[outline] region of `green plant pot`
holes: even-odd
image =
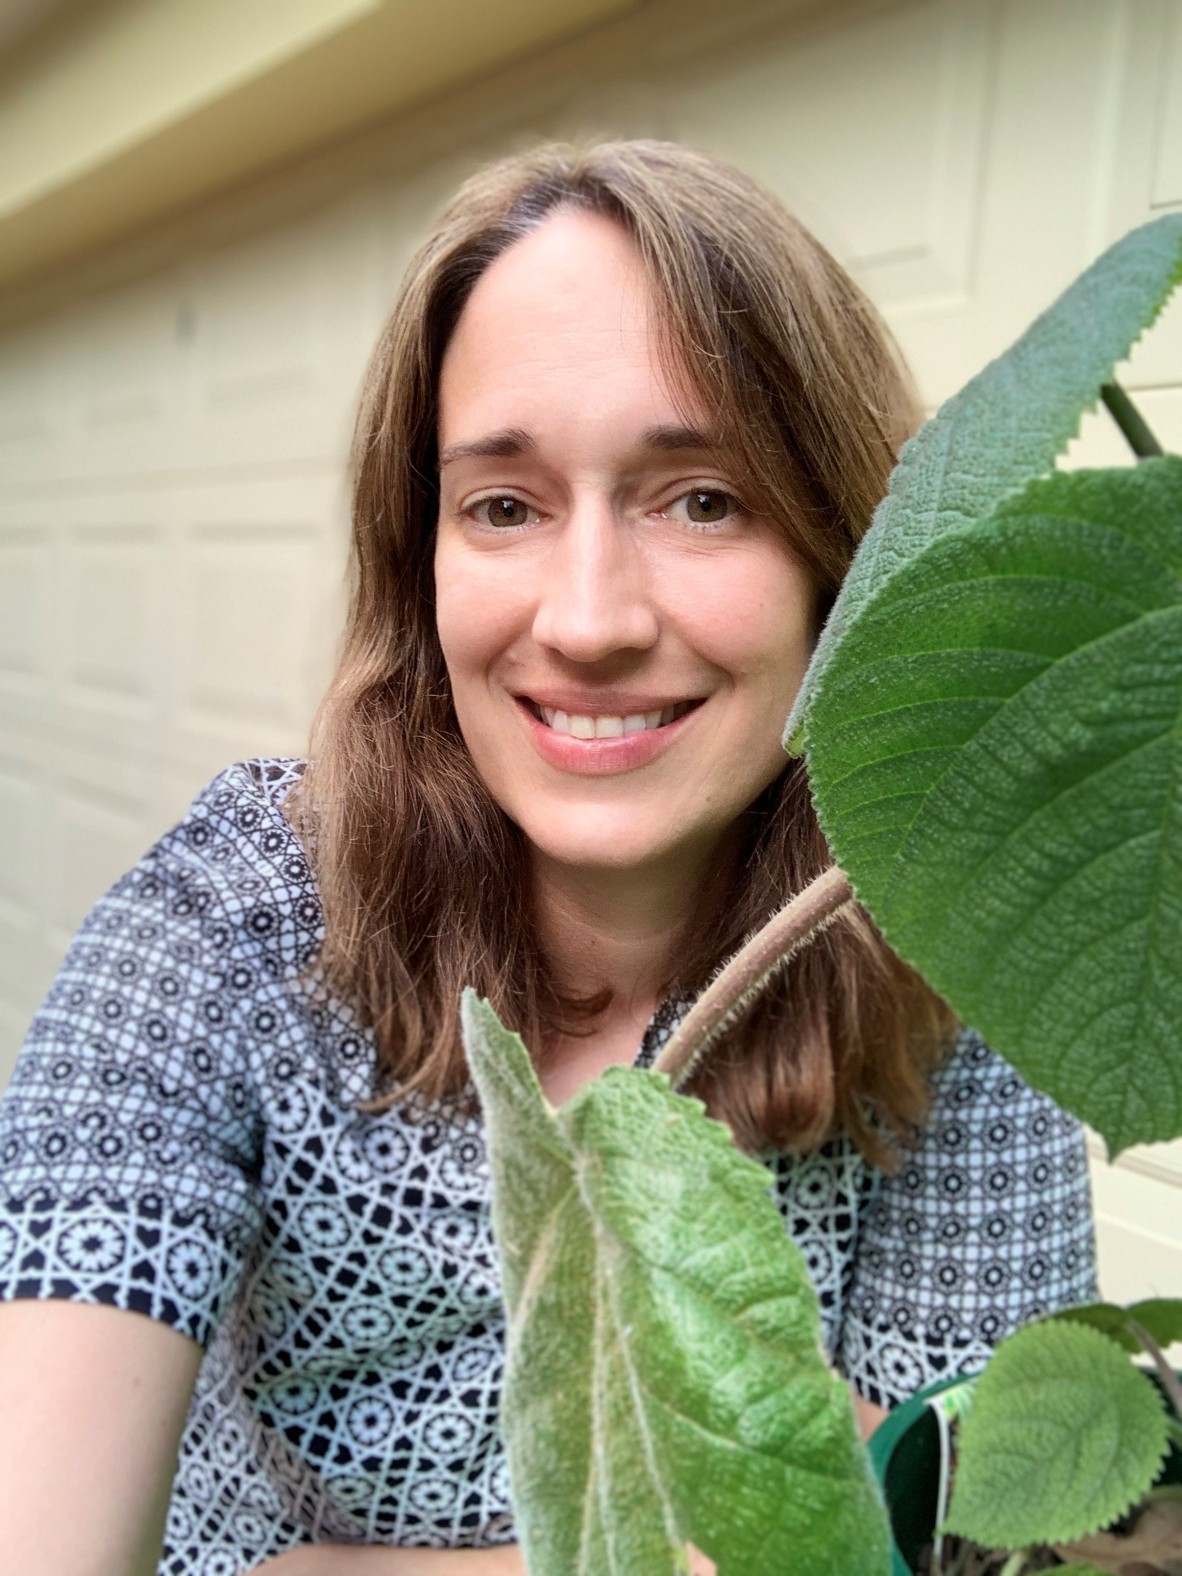
[[[940,1457],[939,1427],[927,1400],[963,1381],[955,1377],[930,1386],[893,1410],[870,1438],[869,1453],[890,1514],[893,1536],[891,1576],[914,1576],[920,1554],[934,1534],[937,1507]],[[1182,1452],[1172,1447],[1159,1481],[1165,1483],[1182,1483]]]
[[[937,1511],[940,1453],[939,1433],[936,1419],[926,1401],[961,1381],[960,1375],[928,1387],[892,1410],[868,1441],[870,1457],[890,1514],[893,1537],[891,1576],[913,1576],[921,1552],[933,1535]]]

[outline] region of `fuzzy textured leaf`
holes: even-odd
[[[1105,1334],[1125,1351],[1140,1355],[1144,1350],[1143,1345],[1129,1329],[1130,1321],[1137,1323],[1163,1349],[1182,1339],[1182,1299],[1149,1299],[1125,1306],[1104,1302],[1091,1303],[1061,1310],[1048,1317],[1089,1325]]]
[[[936,540],[885,583],[835,649],[805,731],[814,800],[833,854],[892,945],[1033,1083],[1102,1132],[1112,1151],[1182,1133],[1182,764],[1182,460],[1168,456],[1128,470],[1058,474],[1034,483],[971,529]]]
[[[1097,401],[1100,389],[1140,335],[1153,323],[1182,275],[1182,214],[1167,214],[1132,231],[1099,257],[1027,331],[941,408],[904,449],[888,490],[858,551],[816,649],[785,730],[785,744],[795,741],[812,705],[826,667],[841,637],[889,578],[941,537],[970,527],[1033,479],[1046,474],[1077,430],[1082,412]]]
[[[486,1117],[494,1186],[493,1224],[502,1260],[509,1325],[506,1388],[502,1410],[517,1527],[532,1576],[669,1576],[684,1569],[684,1545],[691,1542],[715,1560],[720,1576],[830,1576],[885,1576],[889,1566],[888,1523],[857,1434],[848,1390],[823,1363],[816,1300],[803,1261],[770,1197],[768,1171],[736,1151],[724,1126],[706,1118],[701,1104],[673,1093],[665,1077],[633,1069],[611,1068],[556,1111],[546,1102],[521,1039],[504,1029],[487,1003],[466,992],[463,1005],[465,1046]]]
[[[1113,1522],[1144,1496],[1159,1472],[1168,1445],[1165,1407],[1151,1382],[1100,1332],[1078,1324],[1047,1322],[1027,1326],[1000,1346],[976,1385],[973,1408],[961,1427],[959,1463],[947,1529],[989,1547],[1018,1548],[1041,1543],[1068,1544]]]

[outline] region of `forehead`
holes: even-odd
[[[636,419],[651,424],[667,423],[679,416],[701,419],[697,401],[672,388],[662,357],[656,303],[639,251],[624,228],[607,218],[587,212],[560,210],[499,256],[478,280],[464,308],[444,356],[439,389],[441,439],[452,442],[471,423],[530,426],[532,420],[556,412],[556,404],[603,410],[628,406]]]

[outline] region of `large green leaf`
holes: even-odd
[[[466,992],[463,1007],[465,1046],[486,1117],[494,1186],[493,1222],[502,1261],[509,1326],[506,1386],[502,1412],[518,1530],[532,1576],[668,1576],[681,1569],[687,1540],[715,1559],[720,1576],[883,1576],[889,1567],[887,1522],[856,1431],[848,1389],[823,1364],[816,1302],[803,1261],[770,1197],[768,1171],[735,1150],[725,1127],[706,1118],[700,1103],[675,1094],[663,1075],[612,1068],[556,1111],[547,1105],[521,1040],[504,1029],[487,1003]]]
[[[1082,411],[1094,404],[1118,361],[1156,317],[1182,274],[1182,213],[1165,215],[1129,233],[1100,257],[1009,349],[979,373],[905,446],[885,497],[857,554],[819,642],[785,730],[785,744],[796,737],[839,640],[887,579],[941,536],[967,528],[1031,480],[1047,473],[1077,430]]]
[[[1035,1084],[1099,1129],[1113,1149],[1182,1133],[1182,674],[1182,459],[1166,458],[1121,471],[1061,474],[1036,482],[971,529],[938,539],[884,583],[834,650],[806,726],[810,772],[820,820],[836,857],[892,945]]]
[[[1156,1389],[1102,1333],[1078,1324],[1046,1322],[1027,1326],[1000,1346],[976,1385],[972,1409],[961,1425],[957,1473],[947,1529],[989,1547],[1016,1548],[1043,1543],[1068,1544],[1113,1522],[1144,1496],[1159,1472],[1168,1445],[1166,1412]]]

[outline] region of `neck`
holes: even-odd
[[[624,871],[559,866],[535,851],[531,868],[538,935],[556,984],[566,996],[600,999],[594,1017],[561,1031],[553,1031],[537,1049],[535,1064],[545,1095],[555,1107],[610,1065],[631,1062],[674,966],[678,945],[705,885],[712,884],[719,872],[719,849],[694,862],[679,861]]]
[[[604,1013],[618,1021],[636,1019],[643,1027],[654,1009],[671,970],[677,944],[715,860],[709,855],[688,864],[683,860],[635,869],[574,868],[556,864],[536,851],[532,863],[533,894],[540,938],[558,986],[572,997],[602,995],[611,1001]]]

